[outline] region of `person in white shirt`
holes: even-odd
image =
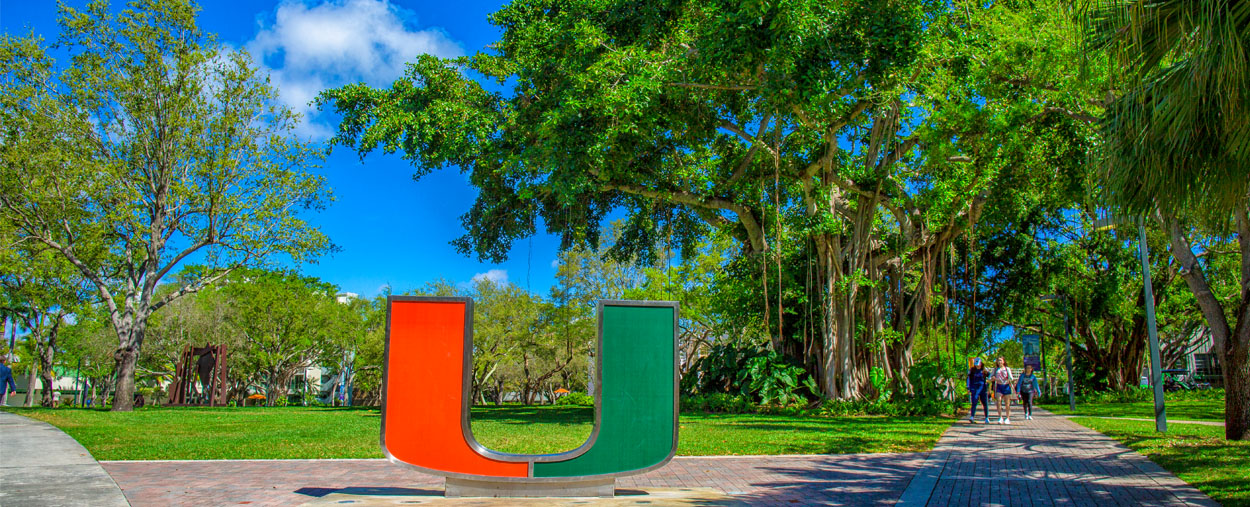
[[[996,368],[992,377],[992,383],[994,386],[994,393],[996,401],[996,406],[999,417],[999,424],[1010,424],[1010,415],[1011,405],[1010,401],[1015,389],[1014,381],[1010,367],[1006,366],[1004,357],[998,357],[996,361]]]

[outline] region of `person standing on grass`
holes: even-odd
[[[971,410],[969,418],[971,423],[975,423],[975,418],[978,400],[982,406],[986,424],[989,424],[988,393],[988,374],[983,365],[981,358],[973,358],[973,365],[968,374],[967,379],[967,388],[970,395],[971,403]]]
[[[9,395],[16,395],[16,385],[12,375],[12,371],[7,365],[7,356],[0,354],[0,406],[7,406],[7,399]]]
[[[1019,377],[1016,390],[1020,396],[1026,420],[1032,420],[1032,402],[1034,398],[1040,391],[1036,376],[1033,374],[1033,365],[1025,365],[1023,374]]]
[[[999,424],[1010,424],[1010,400],[1015,388],[1011,369],[1007,366],[1003,357],[998,357],[996,361],[996,367],[993,373],[992,380],[995,395],[997,411],[999,416]],[[1005,406],[1005,418],[1004,415],[1004,404]]]

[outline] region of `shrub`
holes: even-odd
[[[825,400],[821,405],[818,412],[820,415],[833,417],[840,416],[865,415],[881,415],[890,416],[899,415],[899,408],[897,404],[882,400]]]
[[[771,350],[750,359],[745,370],[746,376],[749,380],[747,387],[749,392],[755,395],[762,404],[776,404],[782,406],[805,402],[808,398],[804,393],[814,393],[819,391],[814,379],[801,367],[788,363],[776,352]]]
[[[1075,400],[1077,404],[1153,402],[1153,388],[1148,387],[1137,387],[1122,391],[1109,391],[1078,393]],[[1165,399],[1169,401],[1190,401],[1223,400],[1226,392],[1222,389],[1208,389],[1204,390],[1174,391],[1165,393]],[[1044,396],[1040,399],[1040,403],[1053,404],[1068,404],[1068,396],[1060,390],[1057,396]]]
[[[932,359],[926,359],[916,363],[909,369],[908,380],[912,388],[912,393],[904,399],[896,401],[901,415],[930,416],[955,413],[967,397],[965,388],[963,398],[956,394],[953,400],[948,396],[948,380],[954,380],[957,385],[962,385],[965,373],[959,365],[953,365]]]
[[[578,392],[571,392],[566,395],[555,400],[554,405],[561,406],[594,406],[594,398],[586,393]]]
[[[805,402],[816,397],[819,390],[815,380],[801,367],[776,352],[757,345],[736,343],[719,343],[714,345],[708,355],[697,360],[690,374],[682,378],[682,391],[688,395],[726,394],[747,397],[748,401],[784,406]]]
[[[732,395],[725,393],[712,393],[712,394],[688,396],[681,399],[681,410],[691,412],[736,413],[756,413],[759,407],[744,395]]]
[[[887,386],[888,382],[884,370],[880,367],[874,367],[870,369],[869,378],[875,395],[876,401],[888,401],[891,397],[893,393]]]
[[[1225,391],[1222,387],[1218,389],[1194,390],[1175,391],[1166,394],[1166,398],[1170,400],[1185,401],[1223,400],[1226,396]]]
[[[805,404],[797,404],[781,405],[774,404],[770,405],[763,405],[758,408],[758,413],[771,415],[798,416],[809,415],[814,412],[807,409]]]

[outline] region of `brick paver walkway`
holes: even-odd
[[[1039,409],[1031,421],[1024,420],[1017,407],[1012,425],[970,424],[965,418],[949,429],[931,454],[928,462],[906,491],[899,505],[1018,505],[1022,506],[1079,505],[1217,505],[1206,496],[1138,453],[1101,434]]]
[[[101,461],[134,506],[181,505],[298,505],[333,493],[346,492],[361,495],[410,496],[442,495],[443,479],[403,468],[382,460],[262,460],[218,461]],[[903,492],[914,473],[924,464],[926,453],[907,454],[867,454],[800,456],[677,457],[664,468],[639,476],[618,479],[617,490],[660,488],[712,488],[730,495],[735,501],[753,505],[892,505]]]
[[[797,456],[721,457],[676,457],[668,466],[647,474],[618,480],[618,492],[668,488],[703,488],[727,494],[734,504],[777,505],[970,505],[1215,505],[1210,499],[1139,454],[1098,433],[1038,409],[1035,421],[1016,420],[1010,425],[955,423],[931,453]],[[248,460],[230,461],[101,462],[133,505],[296,505],[327,500],[338,504],[337,498],[394,499],[399,503],[419,503],[442,494],[443,479],[399,467],[383,460]],[[638,503],[665,504],[660,498],[642,496]],[[716,505],[720,503],[703,501],[699,505]]]

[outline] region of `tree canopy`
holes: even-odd
[[[1011,206],[1073,178],[1090,115],[1074,70],[1079,45],[1057,3],[1017,3],[971,10],[942,2],[657,2],[613,3],[513,1],[490,18],[503,32],[491,51],[452,60],[421,55],[389,89],[350,85],[323,93],[318,101],[344,115],[334,143],[355,147],[363,156],[375,150],[403,153],[421,175],[442,167],[459,166],[482,193],[463,220],[467,233],[455,245],[484,259],[500,260],[514,239],[533,233],[539,222],[563,237],[563,246],[598,245],[600,224],[613,209],[629,214],[610,255],[652,262],[660,239],[669,237],[686,253],[715,229],[738,239],[745,253],[757,256],[765,287],[786,277],[781,262],[786,250],[811,250],[819,299],[821,347],[804,355],[830,397],[855,397],[873,365],[906,371],[920,314],[931,304],[930,288],[903,281],[918,274],[929,284],[940,257],[992,207]],[[778,348],[786,342],[784,303],[778,299],[773,341]],[[866,346],[893,348],[889,354],[873,360]]]
[[[322,208],[329,198],[322,178],[309,172],[321,154],[293,135],[298,117],[275,101],[276,92],[244,51],[224,48],[195,25],[196,8],[186,1],[141,0],[114,14],[103,1],[90,3],[82,11],[62,5],[58,47],[70,53],[69,65],[59,66],[49,57],[49,47],[39,38],[3,36],[0,45],[0,213],[17,241],[58,254],[90,282],[106,308],[118,338],[117,410],[129,410],[135,367],[149,315],[182,295],[200,289],[237,267],[264,262],[280,255],[299,261],[328,250],[328,239],[304,219],[301,210]],[[204,258],[211,268],[174,290],[158,294],[158,287],[185,259]]]

